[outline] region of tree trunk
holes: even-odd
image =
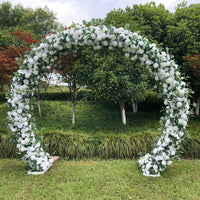
[[[37,101],[38,107],[39,118],[40,116],[41,118],[41,100],[39,100]]]
[[[120,103],[120,108],[122,120],[122,122],[125,126],[126,122],[126,116],[124,107],[124,103]]]
[[[200,97],[198,97],[197,101],[196,105],[197,103],[196,108],[196,115],[198,115],[199,117],[200,113]]]
[[[75,102],[72,102],[72,125],[76,124],[75,123]]]
[[[133,113],[137,113],[138,111],[138,103],[133,100],[132,101],[132,105]]]

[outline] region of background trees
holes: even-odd
[[[5,2],[0,5],[0,55],[0,90],[2,91],[5,84],[8,84],[11,77],[14,71],[18,69],[16,58],[24,55],[25,51],[29,50],[31,45],[39,41],[42,37],[44,35],[50,32],[54,28],[58,26],[56,19],[55,14],[46,7],[44,9],[38,8],[35,10],[28,8],[26,9],[21,6],[23,5],[12,6],[10,2]]]
[[[175,59],[179,65],[183,66],[184,61],[183,57],[189,55],[187,54],[193,55],[197,55],[200,51],[200,4],[192,4],[188,6],[186,2],[183,2],[177,6],[171,22],[168,26],[167,29],[167,36],[166,41],[167,45],[170,49],[170,52],[172,52],[175,58]]]
[[[197,83],[199,82],[195,72],[184,59],[184,57],[198,55],[200,51],[200,4],[192,4],[188,6],[185,1],[179,5],[178,4],[174,13],[170,13],[162,4],[156,5],[154,1],[143,5],[132,4],[134,5],[125,9],[119,9],[110,11],[104,19],[93,19],[89,22],[85,22],[86,25],[99,25],[103,24],[108,25],[113,25],[117,27],[125,27],[134,32],[138,31],[162,48],[170,47],[169,48],[170,53],[174,55],[175,60],[181,69],[182,73],[190,77],[189,80],[191,87],[195,92],[194,98],[196,102],[198,94],[197,90],[199,86]],[[46,7],[44,9],[40,8],[34,10],[29,8],[25,8],[21,5],[13,6],[9,2],[0,3],[0,46],[2,47],[0,51],[1,59],[1,74],[0,74],[2,82],[7,83],[12,74],[8,72],[12,67],[15,71],[16,64],[14,67],[15,61],[11,64],[8,60],[10,59],[5,60],[5,50],[12,44],[12,48],[20,48],[24,45],[22,40],[12,35],[11,32],[20,30],[25,33],[30,32],[34,39],[38,39],[49,32],[52,28],[56,28],[59,25],[56,21],[55,14]],[[102,76],[109,74],[103,69],[107,65],[112,65],[112,61],[116,59],[112,55],[105,64],[102,59],[98,59],[98,63],[100,64]],[[94,74],[94,69],[86,63],[84,63],[88,68],[81,67],[82,72],[78,69],[81,75],[87,71],[87,77],[90,74]],[[145,88],[143,84],[139,85],[133,90],[141,91]],[[90,61],[95,69],[94,59],[89,58]],[[82,63],[80,55],[76,62]],[[87,84],[91,84],[91,78],[87,79]],[[79,76],[79,82],[82,81],[83,77]],[[86,53],[81,55],[87,57]],[[132,104],[135,110],[136,105]],[[138,100],[132,100],[133,103]],[[3,87],[1,83],[1,91]],[[13,53],[14,55],[14,49],[12,49]],[[17,56],[20,55],[18,51]],[[111,72],[116,75],[114,71]]]
[[[93,90],[93,98],[98,101],[108,102],[112,102],[119,105],[120,110],[123,124],[126,124],[125,103],[132,103],[134,106],[134,112],[137,112],[137,103],[143,101],[145,98],[145,89],[146,91],[148,80],[147,82],[148,76],[147,69],[136,62],[132,61],[128,58],[120,51],[114,51],[103,49],[105,50],[95,51],[92,49],[87,48],[82,51],[79,57],[79,63],[77,63],[77,71],[76,76],[79,84]]]
[[[139,31],[141,35],[145,36],[150,40],[160,44],[163,45],[165,44],[165,40],[167,33],[166,29],[168,25],[172,19],[172,15],[169,11],[165,9],[164,5],[160,4],[157,7],[154,1],[143,5],[142,4],[138,5],[134,3],[132,7],[127,7],[125,10],[121,9],[114,10],[108,13],[105,19],[105,24],[107,25],[111,24],[117,27],[124,27],[127,23],[129,26],[127,28],[133,32]]]
[[[77,58],[73,56],[74,55],[70,52],[68,52],[67,55],[59,55],[58,57],[57,64],[56,66],[52,66],[52,71],[53,69],[55,73],[59,73],[62,77],[62,81],[67,84],[67,87],[69,90],[70,99],[72,104],[72,125],[76,124],[75,123],[75,109],[76,103],[77,91],[79,90],[80,86],[78,83],[79,82],[77,76],[78,78],[78,72],[76,66],[76,64]]]
[[[195,93],[194,94],[194,99],[196,103],[196,115],[199,115],[200,113],[200,54],[192,56],[188,56],[184,59],[188,61],[189,61],[189,65],[193,73],[194,77],[193,81],[192,82],[192,88]]]
[[[169,52],[173,55],[176,62],[180,67],[182,73],[189,77],[188,80],[190,83],[191,88],[195,91],[194,100],[199,95],[197,91],[199,87],[199,82],[193,70],[183,58],[191,55],[193,56],[199,54],[200,50],[200,4],[190,4],[188,7],[186,1],[181,2],[183,3],[178,4],[174,13],[171,13],[167,10],[166,10],[162,4],[156,6],[155,2],[151,2],[144,5],[133,5],[132,7],[128,7],[124,10],[122,9],[114,10],[108,13],[105,19],[105,24],[108,25],[112,24],[117,27],[122,27],[126,26],[129,30],[134,31],[139,31],[143,35],[163,48],[169,48]]]
[[[23,57],[23,56],[27,50],[30,50],[30,45],[35,44],[33,43],[39,42],[39,40],[35,40],[33,39],[31,34],[29,33],[23,33],[20,31],[16,31],[18,32],[12,32],[12,34],[16,36],[18,40],[18,47],[16,47],[13,45],[11,45],[7,48],[0,47],[0,91],[3,91],[4,87],[4,85],[8,84],[13,74],[18,68],[17,62],[16,58]]]
[[[10,45],[17,43],[16,39],[12,37],[11,32],[18,31],[26,32],[30,32],[35,39],[41,39],[42,35],[46,35],[48,33],[53,29],[58,27],[58,22],[56,22],[56,19],[55,14],[46,7],[42,9],[43,8],[38,8],[34,10],[29,8],[23,8],[23,6],[22,5],[12,6],[10,2],[5,2],[1,4],[0,5],[0,46],[6,48]]]

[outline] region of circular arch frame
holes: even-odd
[[[87,26],[76,25],[75,27],[61,31],[55,33],[46,37],[41,43],[34,46],[31,51],[26,53],[25,59],[20,62],[20,68],[14,76],[10,92],[8,95],[8,104],[11,110],[8,112],[9,126],[16,139],[18,149],[22,156],[22,160],[28,163],[30,168],[29,173],[34,174],[41,174],[48,170],[51,166],[53,162],[49,155],[42,149],[40,141],[36,140],[35,134],[37,130],[30,113],[30,103],[35,91],[35,88],[38,84],[39,79],[48,73],[48,67],[55,64],[58,54],[62,52],[64,53],[71,52],[75,54],[85,46],[90,47],[97,51],[105,48],[114,51],[119,50],[132,60],[139,60],[141,64],[146,66],[155,79],[162,90],[162,94],[166,108],[165,116],[161,117],[161,125],[162,135],[155,146],[152,152],[147,154],[139,159],[138,163],[145,176],[160,176],[160,172],[165,170],[166,166],[171,164],[173,158],[176,154],[180,143],[185,137],[189,111],[189,100],[188,102],[189,91],[178,70],[178,67],[166,52],[159,50],[154,43],[151,43],[145,38],[136,33],[120,28],[101,26],[93,27],[95,26],[85,27]]]

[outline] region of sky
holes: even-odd
[[[63,24],[63,25],[70,26],[72,22],[79,23],[80,23],[84,20],[89,21],[93,18],[105,18],[107,13],[114,9],[116,9],[120,8],[125,9],[127,6],[132,7],[133,4],[144,4],[149,2],[152,0],[0,0],[0,3],[7,1],[11,2],[12,5],[22,4],[21,5],[26,8],[28,7],[34,9],[38,7],[44,8],[46,6],[56,14],[56,16],[59,22]],[[165,8],[169,10],[169,11],[174,13],[176,5],[184,1],[182,0],[153,0],[155,1],[157,5],[161,3],[164,4]],[[188,4],[200,3],[200,0],[187,0]]]

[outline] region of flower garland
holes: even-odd
[[[149,176],[159,176],[161,171],[163,171],[166,167],[172,163],[171,159],[175,156],[181,142],[185,136],[189,110],[189,103],[188,99],[189,91],[181,77],[177,66],[167,53],[160,51],[155,44],[151,44],[148,39],[144,38],[137,33],[133,33],[122,28],[117,28],[113,27],[109,28],[105,26],[97,27],[91,26],[89,27],[77,25],[75,27],[61,31],[56,32],[55,34],[49,35],[39,44],[37,44],[33,47],[31,52],[27,52],[25,56],[25,60],[21,61],[20,68],[13,79],[10,92],[8,96],[8,103],[10,107],[10,111],[8,112],[9,126],[12,132],[16,137],[17,147],[22,154],[22,160],[29,162],[30,172],[37,172],[46,171],[52,165],[52,161],[49,157],[49,154],[44,152],[39,141],[35,139],[36,128],[29,110],[31,108],[30,103],[34,94],[35,88],[38,84],[38,80],[47,74],[49,66],[54,65],[59,53],[66,54],[70,52],[76,53],[81,51],[84,46],[92,48],[95,50],[106,49],[114,51],[119,50],[132,60],[138,60],[149,69],[149,72],[154,75],[155,79],[162,88],[162,93],[166,107],[166,112],[165,116],[161,118],[163,136],[161,136],[152,152],[147,154],[139,159],[138,163],[142,170],[144,175]]]

